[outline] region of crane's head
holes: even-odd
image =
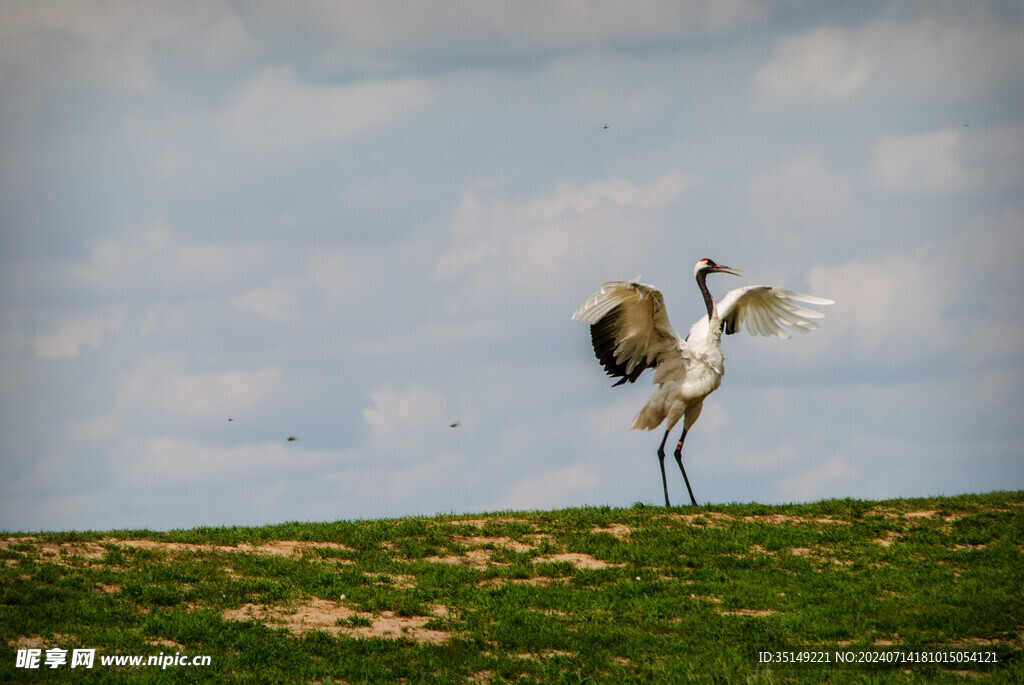
[[[718,264],[709,258],[700,259],[695,265],[694,270],[694,276],[698,278],[701,274],[705,276],[713,273],[725,273],[737,276],[741,276],[743,272],[739,269]]]

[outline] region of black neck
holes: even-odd
[[[705,301],[709,320],[712,319],[715,312],[715,303],[706,285],[706,279],[707,273],[704,271],[699,271],[696,277],[696,281]]]

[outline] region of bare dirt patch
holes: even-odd
[[[494,566],[508,566],[507,562],[496,562],[492,560],[492,554],[491,550],[480,548],[468,550],[464,555],[450,555],[442,557],[435,556],[424,559],[433,563],[444,563],[462,565],[482,570]],[[563,553],[539,556],[534,559],[534,563],[550,562],[548,563],[568,562],[578,569],[601,569],[622,564],[611,564],[598,559],[588,554],[567,552]]]
[[[289,556],[299,556],[310,550],[323,549],[350,551],[352,549],[338,543],[309,541],[276,541],[258,545],[243,542],[236,546],[169,542],[150,540],[125,540],[106,538],[96,542],[41,542],[35,537],[11,538],[0,540],[0,549],[36,556],[39,560],[60,565],[67,565],[65,560],[70,557],[77,557],[92,561],[102,559],[110,546],[120,546],[141,549],[151,549],[172,553],[190,553],[211,552]],[[348,560],[338,559],[341,564]],[[23,549],[27,544],[32,549]]]
[[[90,561],[96,561],[102,559],[106,553],[106,549],[98,543],[90,542],[56,543],[33,543],[33,550],[12,550],[29,556],[33,556],[40,561],[62,566],[69,566],[70,558],[78,558]],[[24,544],[27,539],[23,538],[17,544]]]
[[[851,525],[848,521],[836,519],[830,517],[806,518],[781,514],[770,514],[766,515],[752,515],[744,516],[743,520],[749,522],[766,523],[772,525],[805,525],[809,524],[828,525]]]
[[[512,655],[516,658],[526,660],[534,661],[557,656],[562,656],[575,657],[577,653],[554,649],[552,650],[546,650],[535,653],[520,653]]]
[[[849,521],[842,520],[838,519],[834,519],[829,517],[819,517],[821,518],[812,519],[814,523],[822,525],[851,525]]]
[[[777,613],[773,610],[767,609],[758,610],[752,609],[737,609],[733,610],[719,610],[719,614],[723,615],[738,616],[762,617],[771,616]]]
[[[492,560],[492,553],[502,549],[520,553],[533,552],[544,540],[550,540],[549,536],[542,534],[525,535],[525,540],[521,541],[505,536],[487,536],[483,535],[461,536],[454,536],[451,541],[462,547],[468,548],[464,554],[455,554],[428,557],[424,560],[434,563],[443,563],[461,565],[479,569],[485,569],[491,566],[498,566],[507,565],[507,562],[496,562]]]
[[[409,575],[389,573],[383,574],[364,572],[364,576],[371,579],[371,582],[377,585],[383,585],[399,589],[410,589],[416,587],[415,577]]]
[[[484,549],[473,549],[468,551],[463,555],[450,555],[442,557],[436,556],[428,557],[423,560],[433,563],[441,563],[466,566],[471,568],[480,569],[485,569],[492,566],[502,566],[509,565],[505,562],[493,562],[491,558],[491,551]]]
[[[607,568],[611,566],[621,566],[621,564],[612,564],[598,559],[588,554],[574,553],[561,553],[537,558],[537,561],[556,562],[568,562],[578,569],[600,569]]]
[[[790,554],[797,557],[806,558],[811,561],[818,564],[830,564],[834,566],[850,566],[853,562],[848,560],[838,559],[831,555],[830,550],[819,548],[796,547],[790,549]],[[821,568],[820,567],[813,569],[817,572],[821,572]]]
[[[236,546],[226,545],[209,545],[186,543],[167,542],[148,540],[126,540],[106,539],[101,542],[116,545],[121,545],[143,549],[156,549],[168,552],[213,552],[274,555],[279,556],[298,556],[309,550],[324,549],[348,551],[353,549],[339,543],[311,541],[274,541],[259,545],[243,542]]]
[[[390,611],[383,611],[377,615],[352,609],[339,602],[317,598],[313,599],[293,607],[267,606],[247,604],[237,609],[229,609],[222,613],[223,619],[241,621],[253,620],[271,627],[282,627],[297,635],[312,631],[319,631],[359,638],[407,638],[418,642],[441,643],[451,638],[450,632],[425,628],[431,617],[417,616],[409,617],[397,615]],[[370,625],[348,625],[344,623],[354,616],[370,622]],[[434,609],[434,616],[447,615],[447,607],[436,605]]]
[[[169,639],[155,639],[147,641],[149,644],[160,647],[165,647],[177,650],[178,651],[185,651],[185,645]]]
[[[569,612],[561,610],[555,609],[545,609],[531,608],[530,611],[548,616],[553,616],[562,617],[573,616]]]
[[[623,524],[619,524],[615,523],[607,527],[596,527],[592,529],[592,533],[607,533],[621,540],[628,539],[632,532],[631,528]]]
[[[485,536],[481,535],[473,536],[453,536],[452,541],[463,546],[473,548],[478,548],[491,546],[496,547],[503,547],[519,553],[531,551],[536,548],[539,543],[542,539],[549,539],[548,535],[536,535],[526,536],[530,540],[526,542],[514,540],[508,537],[500,536]]]
[[[489,524],[518,523],[531,523],[531,522],[523,519],[511,518],[490,518],[488,519],[469,519],[455,520],[451,522],[454,525],[467,525],[482,528]]]
[[[763,557],[774,553],[769,551],[759,544],[751,544],[745,553],[725,553],[726,556],[743,559],[747,559],[757,557]]]
[[[34,536],[28,536],[16,537],[12,536],[0,541],[0,547],[6,549],[13,544],[34,544],[38,542],[38,538]]]
[[[793,523],[803,523],[806,521],[800,518],[781,514],[771,514],[769,515],[752,515],[744,516],[742,520],[750,522],[767,523],[773,525],[777,525]]]
[[[558,583],[562,583],[566,582],[566,578],[555,578],[544,576],[539,576],[530,578],[492,578],[479,582],[479,587],[498,587],[507,584],[521,584],[537,586],[546,586]]]
[[[291,609],[283,607],[246,604],[236,609],[225,610],[221,616],[226,620],[244,621],[254,620],[270,626],[285,627],[291,632],[299,634],[313,630],[322,630],[335,633],[340,632],[341,628],[338,624],[338,619],[347,619],[358,613],[340,603],[318,598],[314,598],[308,602]]]
[[[658,517],[658,520],[668,520],[681,522],[687,525],[700,525],[708,527],[723,528],[730,524],[734,519],[730,515],[719,512],[703,512],[694,514],[665,514]]]
[[[45,638],[39,635],[27,636],[18,637],[12,645],[17,649],[42,649],[50,647],[59,647],[62,645],[71,643],[78,644],[78,638],[72,635],[55,633],[52,638]]]
[[[404,637],[420,643],[431,643],[436,644],[446,642],[451,638],[451,634],[446,631],[433,630],[425,627],[429,621],[430,617],[400,617],[389,611],[383,611],[380,616],[374,617],[372,626],[348,629],[349,633],[355,637],[364,638],[390,638],[395,639]]]
[[[894,531],[886,531],[886,537],[873,540],[876,543],[884,547],[890,547],[892,543],[901,537],[901,535]]]

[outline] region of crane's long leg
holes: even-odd
[[[658,454],[662,477],[666,508],[671,507],[669,500],[667,488],[667,482],[664,464],[665,458],[665,453],[664,448],[669,434],[669,430],[666,430],[665,434],[658,449],[657,455]]]
[[[683,476],[691,501],[692,506],[698,506],[693,494],[689,481],[682,463],[682,456],[681,454],[687,430],[684,428],[679,441],[674,452],[674,456],[678,464]]]

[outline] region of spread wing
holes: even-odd
[[[823,318],[823,313],[797,304],[827,305],[834,304],[832,300],[769,286],[748,286],[730,291],[717,305],[720,320],[725,334],[735,334],[745,323],[751,335],[776,336],[787,340],[792,332],[805,333],[818,327],[815,320]]]
[[[635,282],[612,281],[606,283],[577,309],[571,318],[590,324],[594,352],[609,376],[622,378],[615,385],[634,382],[646,368],[658,367],[654,382],[685,363],[686,347],[667,318],[662,292],[655,287]]]

